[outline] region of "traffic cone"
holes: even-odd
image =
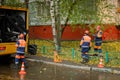
[[[58,55],[57,51],[54,51],[54,62],[62,62],[62,61]]]
[[[25,80],[24,77],[25,79],[25,74],[20,74],[20,80]]]
[[[26,74],[24,64],[24,62],[22,62],[21,70],[20,70],[19,74]]]
[[[104,66],[102,62],[103,62],[103,60],[101,56],[100,61],[98,65],[99,68],[103,68]]]

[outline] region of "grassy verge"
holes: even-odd
[[[107,67],[111,67],[120,68],[120,61],[119,63],[120,59],[120,42],[115,41],[113,42],[106,42],[102,44],[103,56],[104,56],[103,60],[104,58],[103,64]],[[77,63],[81,63],[79,62],[83,59],[81,59],[81,55],[80,55],[81,53],[79,47],[79,41],[62,41],[61,44],[61,51],[59,55],[60,56],[62,60],[67,60]],[[40,56],[42,55],[43,56],[51,58],[55,57],[53,55],[53,53],[54,45],[52,41],[42,40],[30,40],[30,44],[36,44],[37,46],[37,55]],[[90,56],[90,60],[88,64],[89,65],[96,65],[96,67],[99,63],[99,57],[92,56],[91,58]],[[89,53],[90,54],[94,54],[93,45]],[[107,59],[106,53],[108,53],[108,57]]]

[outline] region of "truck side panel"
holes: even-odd
[[[16,53],[16,50],[15,43],[0,43],[0,55],[4,55]]]

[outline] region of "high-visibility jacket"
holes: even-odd
[[[102,43],[102,31],[100,30],[96,32],[95,37],[95,43]]]
[[[91,42],[91,37],[85,34],[82,38],[80,44],[82,48],[88,48],[92,45]]]
[[[25,50],[26,42],[24,39],[18,39],[16,43],[17,51],[17,53],[22,54],[24,54]]]

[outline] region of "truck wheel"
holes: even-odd
[[[37,45],[33,44],[34,45],[28,45],[28,53],[32,55],[36,55],[37,51]]]

